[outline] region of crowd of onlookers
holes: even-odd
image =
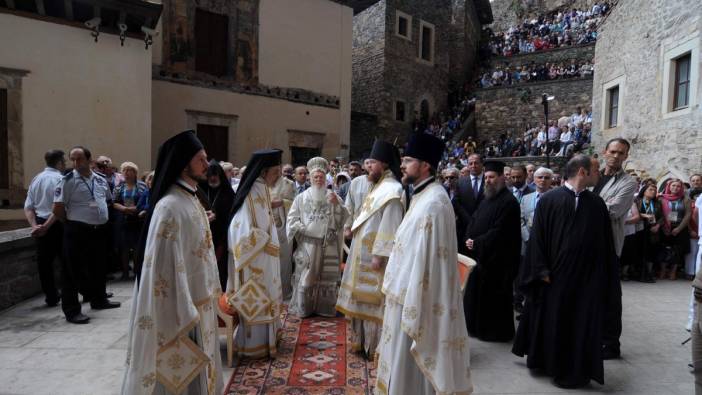
[[[594,70],[594,65],[588,61],[581,63],[577,63],[573,60],[569,64],[563,63],[547,63],[539,65],[533,63],[519,67],[512,68],[508,66],[502,67],[497,67],[494,71],[483,73],[481,77],[476,83],[476,87],[483,88],[498,86],[507,86],[531,82],[580,78],[589,78],[593,76]]]
[[[527,53],[550,49],[590,43],[597,40],[597,28],[603,17],[610,10],[610,5],[605,2],[596,2],[591,9],[581,10],[576,9],[557,11],[530,19],[525,19],[522,24],[510,27],[506,32],[494,32],[488,28],[484,33],[487,37],[486,47],[495,56],[509,56],[521,53]]]
[[[591,112],[582,108],[577,108],[572,115],[562,117],[557,120],[550,121],[548,127],[542,123],[536,126],[527,125],[522,135],[509,131],[500,135],[496,139],[477,141],[471,136],[456,140],[447,139],[445,152],[441,163],[441,167],[461,167],[467,165],[469,156],[475,152],[486,158],[501,157],[542,156],[546,155],[571,157],[590,148],[591,144]]]

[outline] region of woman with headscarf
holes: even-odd
[[[668,262],[661,262],[661,270],[659,274],[659,279],[664,279],[667,273],[670,280],[677,280],[677,268],[683,263],[684,256],[689,252],[689,242],[688,223],[691,216],[690,203],[689,198],[685,196],[684,186],[682,181],[678,179],[673,179],[668,182],[664,192],[661,196],[662,210],[664,215],[663,230],[663,244],[670,249],[671,253]],[[669,270],[666,269],[669,264],[670,266]]]
[[[209,224],[216,256],[220,282],[222,289],[226,289],[227,273],[227,263],[228,253],[227,234],[235,194],[227,177],[222,166],[217,161],[211,160],[207,170],[207,180],[199,182],[199,187],[202,194],[206,199],[210,209],[214,214],[214,218]]]

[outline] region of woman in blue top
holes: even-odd
[[[133,258],[136,250],[143,222],[139,215],[137,204],[142,196],[147,190],[146,184],[137,180],[138,168],[133,162],[124,162],[120,167],[120,171],[123,175],[125,180],[115,188],[114,193],[113,207],[118,213],[118,248],[120,255],[122,270],[122,280],[129,279],[129,262],[130,254]]]

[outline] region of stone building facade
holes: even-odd
[[[283,161],[304,164],[311,156],[348,157],[351,99],[351,44],[353,11],[365,8],[365,2],[357,0],[298,0],[294,1],[258,0],[165,0],[160,37],[155,44],[153,63],[153,91],[152,152],[154,158],[160,142],[183,129],[195,129],[211,158],[233,162],[239,166],[244,165],[254,150],[266,147],[276,147],[284,150]]]
[[[702,143],[700,126],[702,122],[702,87],[699,82],[702,69],[700,54],[702,47],[702,13],[697,0],[630,0],[618,2],[600,28],[595,54],[596,68],[593,87],[593,144],[601,149],[609,138],[621,136],[628,139],[633,145],[627,166],[657,178],[674,176],[687,180],[691,174],[702,170]]]
[[[353,52],[352,131],[351,158],[359,158],[365,155],[376,137],[401,143],[405,141],[412,129],[412,122],[416,119],[428,120],[434,113],[445,110],[449,91],[468,80],[474,63],[480,27],[492,20],[488,0],[381,0],[354,16]],[[376,122],[368,122],[375,117]]]

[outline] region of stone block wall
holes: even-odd
[[[349,160],[360,160],[365,158],[369,155],[373,143],[376,137],[379,133],[378,128],[378,119],[377,115],[358,112],[351,112],[351,128],[352,132],[351,145],[349,156]]]
[[[592,101],[592,79],[583,79],[558,80],[501,87],[479,89],[474,92],[477,98],[476,107],[476,121],[479,141],[490,140],[508,131],[521,134],[526,128],[528,124],[535,126],[544,121],[543,107],[541,103],[541,94],[546,93],[556,98],[549,102],[549,120],[556,120],[562,116],[569,116],[579,107],[590,108]]]
[[[633,145],[626,167],[646,172],[653,177],[673,176],[688,179],[691,174],[702,170],[702,141],[700,127],[702,123],[702,109],[698,106],[702,101],[702,83],[689,93],[697,101],[688,110],[671,113],[664,109],[663,85],[667,83],[664,71],[665,53],[679,46],[689,44],[700,54],[702,50],[702,17],[699,0],[631,0],[618,2],[600,28],[595,55],[596,69],[593,86],[593,144],[602,147],[609,138],[620,136],[629,139]],[[620,87],[620,106],[618,127],[605,129],[603,123],[605,84],[620,78],[624,81]],[[693,73],[702,76],[702,61],[692,65]]]
[[[452,0],[452,27],[454,39],[449,42],[450,60],[450,76],[449,85],[451,92],[461,88],[466,81],[472,81],[477,57],[477,53],[482,26],[478,16],[478,12],[474,0]]]
[[[556,63],[563,63],[567,65],[573,60],[578,64],[588,61],[592,62],[595,55],[595,43],[589,44],[560,48],[524,54],[519,54],[507,57],[492,57],[489,61],[489,66],[490,70],[494,70],[497,66],[504,67],[509,67],[512,69],[533,63],[535,64]]]
[[[387,0],[386,18],[388,22],[386,26],[385,70],[383,95],[384,99],[378,112],[380,128],[385,130],[385,139],[392,141],[396,139],[401,143],[405,140],[415,113],[419,114],[421,101],[427,100],[429,107],[429,114],[442,110],[446,107],[449,87],[449,48],[452,37],[451,20],[451,5],[449,0],[415,0],[411,1]],[[427,22],[435,26],[434,57],[432,65],[419,60],[420,21]],[[395,21],[396,9],[412,16],[411,42],[395,35]],[[397,100],[405,101],[406,117],[404,122],[396,122],[394,116],[394,105]]]
[[[382,101],[381,95],[383,86],[386,13],[385,2],[381,1],[353,17],[352,70],[352,110],[358,112],[375,113],[380,106]],[[350,135],[355,136],[353,127]]]
[[[26,228],[12,231],[0,232],[0,311],[40,293],[41,289],[36,260],[36,241],[29,236],[30,229]]]

